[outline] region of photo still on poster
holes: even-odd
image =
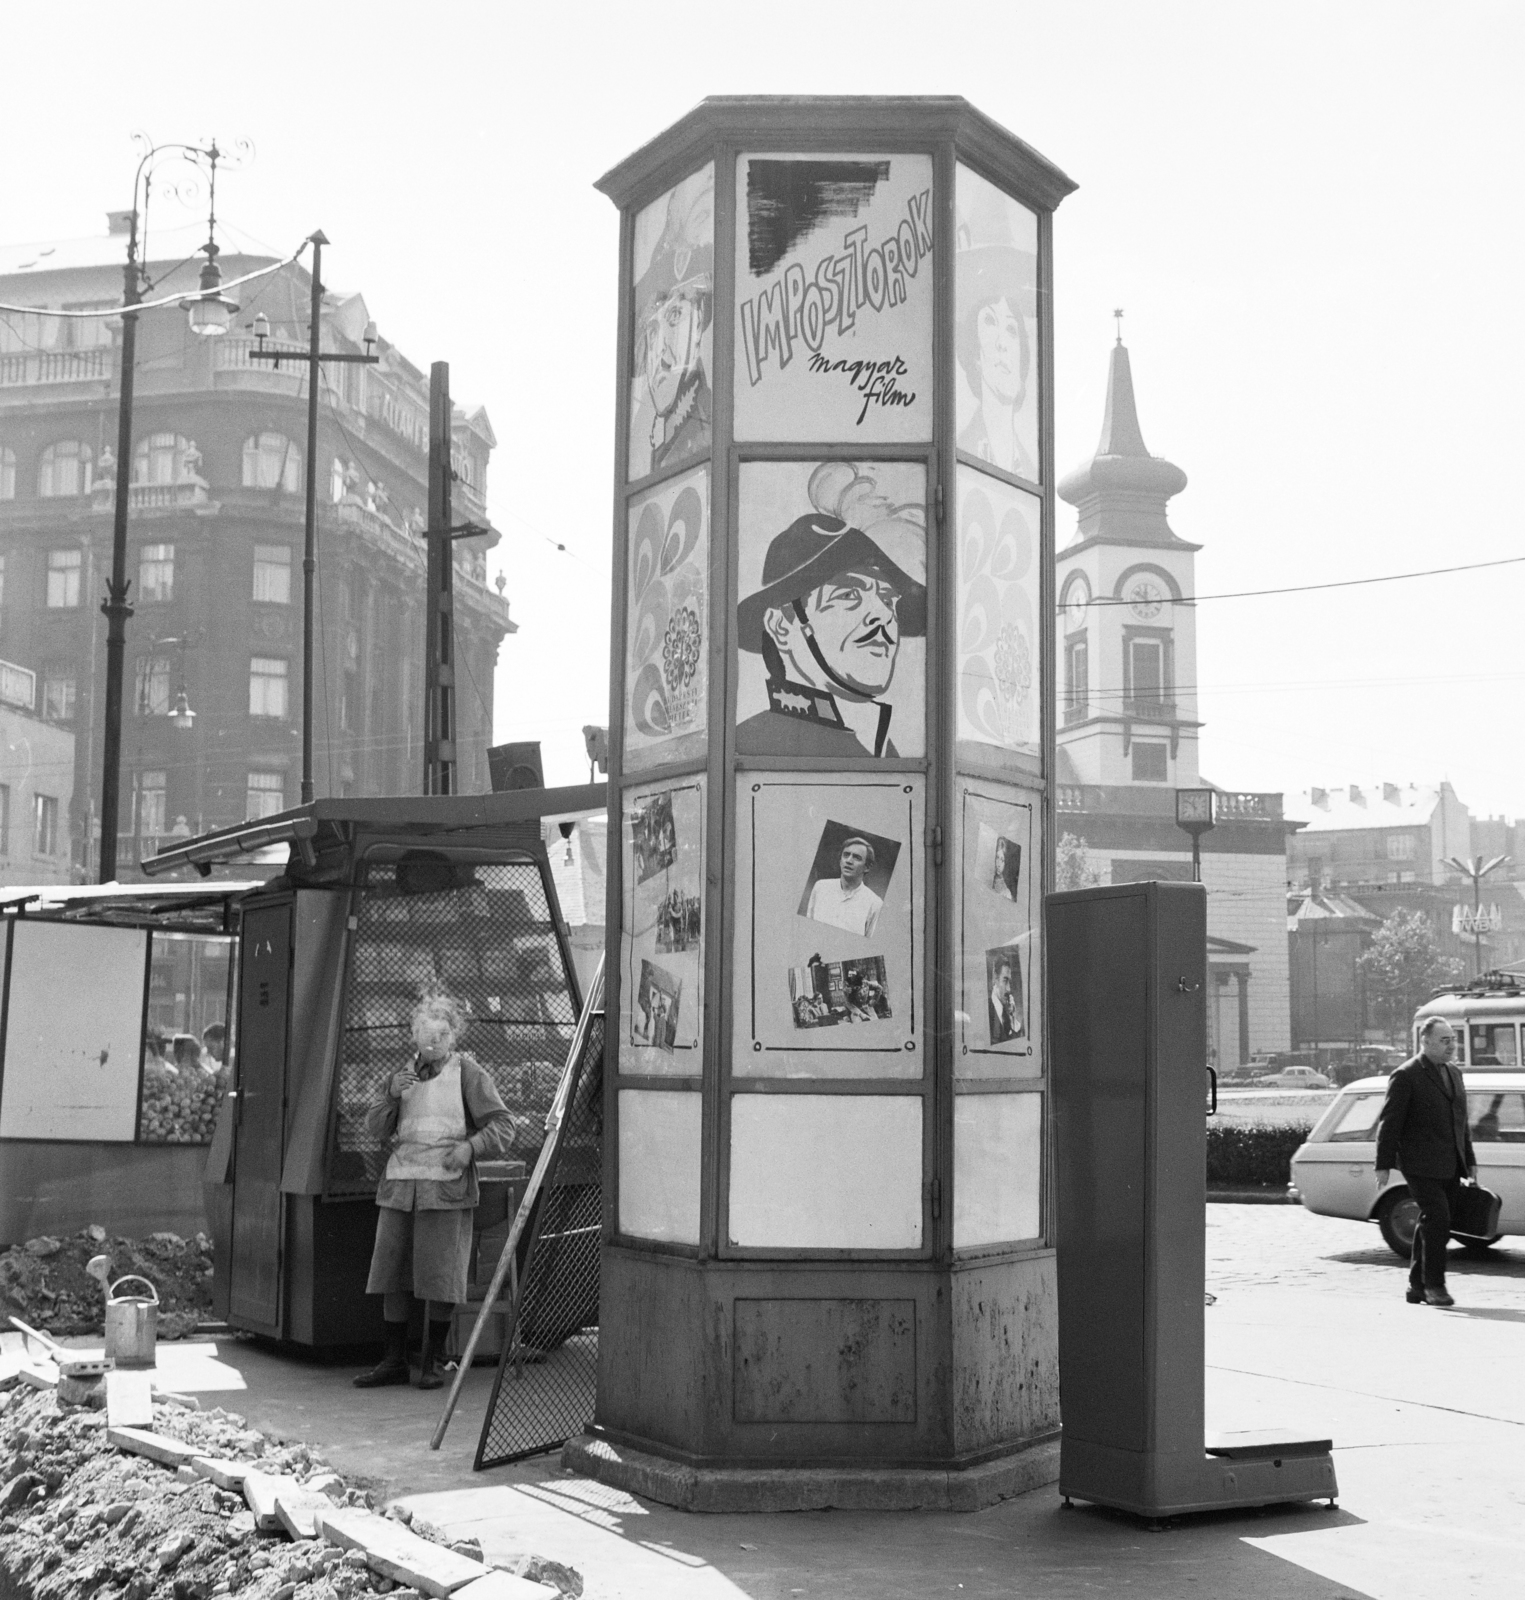
[[[925,467],[914,462],[833,461],[743,463],[739,471],[737,751],[742,755],[860,758],[920,758],[925,752],[926,571],[927,553]]]
[[[1039,1076],[1041,1028],[1037,1012],[1042,977],[1036,931],[1040,889],[1039,797],[1036,793],[962,781],[958,790],[961,848],[961,899],[958,922],[960,948],[956,1075],[968,1078]]]
[[[905,1078],[921,1076],[922,863],[923,779],[742,773],[738,788],[733,1075],[833,1078]]]
[[[927,441],[932,431],[933,222],[931,157],[924,155],[756,155],[738,157],[736,211],[735,437],[739,440],[856,443]]]
[[[624,721],[624,768],[628,772],[650,769],[658,764],[700,758],[706,752],[708,624],[707,597],[709,472],[705,465],[633,497],[628,516],[626,673],[627,697]]]
[[[955,212],[956,427],[958,448],[988,464],[1034,483],[1039,482],[1039,384],[1037,302],[1037,216],[962,165],[956,173]]]
[[[712,163],[683,181],[636,215],[634,226],[631,379],[627,476],[632,482],[708,454],[711,444],[714,269],[714,168]]]
[[[624,923],[622,937],[620,1069],[622,1074],[693,1075],[700,1074],[704,793],[701,779],[685,783],[627,792],[624,804]]]
[[[960,462],[957,475],[957,581],[958,591],[957,688],[957,735],[959,760],[984,761],[1041,774],[1041,631],[1039,626],[1041,501],[1037,497]]]

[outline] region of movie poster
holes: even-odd
[[[933,215],[931,156],[903,153],[895,156],[743,155],[737,160],[736,239],[735,436],[739,440],[790,440],[840,443],[921,442],[932,435]]]
[[[1037,216],[968,168],[957,167],[955,203],[955,292],[956,420],[958,448],[981,461],[1037,484],[1039,477],[1039,376],[1037,306]]]
[[[1041,1035],[1036,1014],[1042,976],[1037,945],[1042,884],[1039,880],[1039,795],[1032,791],[964,779],[958,786],[960,880],[956,1074],[965,1077],[1027,1077],[1041,1072],[1038,1050]]]
[[[700,1068],[704,790],[701,778],[681,783],[628,791],[624,803],[624,921],[622,941],[620,1065],[622,1074],[699,1074]]]
[[[923,756],[925,749],[926,572],[927,558],[925,468],[920,462],[748,462],[741,465],[739,497],[737,751],[747,755],[821,756],[840,760]]]
[[[701,467],[634,498],[629,509],[628,609],[626,649],[627,702],[624,731],[624,768],[628,772],[701,756],[706,748],[708,505],[708,469]]]
[[[733,1074],[737,1076],[918,1077],[922,1074],[921,964],[924,960],[922,895],[923,785],[920,775],[863,776],[750,773],[738,785]]]
[[[629,421],[628,478],[633,481],[707,454],[711,445],[713,309],[714,166],[710,163],[638,213],[634,223],[631,387]]]
[[[1043,678],[1038,620],[1041,505],[1039,498],[961,463],[957,469],[958,501],[957,568],[958,604],[957,679],[957,735],[962,759],[974,755],[965,745],[996,746],[1036,773],[1041,765],[1041,701]]]

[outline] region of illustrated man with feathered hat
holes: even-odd
[[[742,650],[761,655],[767,674],[768,709],[743,721],[737,729],[737,750],[748,755],[898,756],[889,735],[892,707],[884,700],[894,676],[901,638],[925,636],[926,586],[887,553],[883,540],[837,516],[818,510],[794,521],[770,542],[764,561],[761,588],[741,601],[738,610],[738,640]]]

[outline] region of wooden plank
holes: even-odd
[[[110,1427],[152,1428],[153,1416],[151,1377],[147,1371],[112,1370],[105,1375],[107,1420]]]
[[[118,1449],[145,1457],[173,1469],[194,1460],[200,1453],[197,1449],[178,1440],[146,1430],[130,1427],[112,1427],[108,1419],[107,1442]]]
[[[554,1587],[536,1582],[495,1569],[454,1591],[453,1600],[559,1600],[560,1591]]]
[[[280,1488],[275,1495],[275,1510],[280,1524],[294,1540],[313,1539],[318,1536],[317,1518],[319,1514],[334,1510],[333,1502],[321,1494],[299,1485],[292,1489]]]
[[[410,1585],[439,1600],[444,1600],[473,1581],[488,1575],[491,1569],[448,1548],[425,1541],[398,1522],[363,1511],[330,1507],[315,1518],[320,1532],[328,1542],[363,1552],[370,1568],[399,1583]]]
[[[254,1516],[256,1528],[262,1531],[275,1531],[283,1528],[283,1523],[278,1513],[277,1502],[280,1495],[300,1492],[300,1486],[294,1478],[253,1470],[246,1474],[243,1485],[243,1494],[247,1505]]]
[[[200,1476],[213,1482],[217,1487],[241,1494],[245,1480],[249,1473],[260,1470],[252,1464],[228,1459],[202,1456],[197,1456],[190,1463],[191,1468]]]

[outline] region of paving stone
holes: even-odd
[[[334,1509],[332,1501],[320,1493],[299,1485],[289,1490],[282,1487],[275,1496],[275,1508],[279,1521],[293,1539],[313,1539],[318,1535],[317,1516],[324,1512],[330,1512]]]
[[[300,1486],[295,1479],[252,1470],[244,1477],[243,1490],[245,1500],[254,1517],[256,1528],[262,1531],[274,1531],[284,1527],[277,1508],[278,1497],[283,1494],[296,1495],[300,1493]]]
[[[204,1456],[195,1456],[189,1464],[199,1476],[210,1480],[217,1488],[241,1493],[245,1480],[250,1473],[259,1470],[249,1463],[227,1459]]]
[[[500,1570],[494,1570],[454,1591],[454,1600],[557,1600],[561,1592],[554,1587],[521,1578]]]
[[[109,1425],[113,1427],[152,1428],[153,1417],[151,1375],[146,1371],[113,1370],[105,1375],[107,1416]]]
[[[394,1520],[353,1509],[327,1508],[317,1518],[320,1533],[331,1542],[362,1553],[369,1567],[400,1583],[414,1587],[438,1600],[444,1600],[473,1581],[489,1574],[487,1566],[422,1539]]]
[[[147,1430],[131,1427],[113,1427],[108,1424],[107,1442],[118,1449],[141,1456],[172,1468],[190,1463],[200,1454],[199,1450],[178,1440]]]

